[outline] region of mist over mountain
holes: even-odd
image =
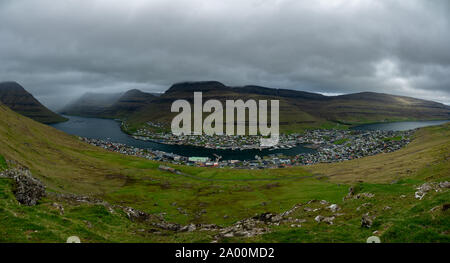
[[[120,116],[127,115],[139,109],[148,103],[152,99],[158,97],[150,93],[146,93],[137,89],[133,89],[123,93],[102,94],[104,93],[86,93],[60,110],[61,114],[75,115],[79,116],[94,117],[117,118]]]
[[[99,93],[89,92],[84,94],[80,97],[74,100],[67,105],[58,111],[62,114],[78,115],[87,116],[98,116],[100,112],[101,112],[110,107],[120,99],[123,94],[122,92],[118,93]]]

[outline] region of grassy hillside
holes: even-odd
[[[439,103],[401,96],[397,96],[386,94],[370,92],[357,93],[332,97],[330,101],[320,104],[316,110],[313,104],[305,103],[305,109],[314,109],[321,115],[338,122],[356,125],[367,123],[380,122],[417,120],[450,119],[450,107]]]
[[[269,94],[248,93],[246,89],[241,90],[238,88],[221,88],[214,86],[208,88],[202,87],[203,95],[202,93],[203,102],[212,99],[221,101],[224,109],[224,121],[226,121],[225,110],[226,100],[236,100],[240,99],[246,101],[251,99],[256,100],[279,100],[279,114],[280,128],[281,132],[297,132],[307,128],[314,128],[337,127],[344,126],[321,116],[308,112],[302,108],[302,98],[281,97],[277,95]],[[183,99],[188,100],[193,106],[193,90],[189,89],[175,89],[171,88],[164,94],[148,103],[146,106],[128,115],[127,120],[131,131],[143,126],[148,121],[163,123],[169,128],[172,120],[178,113],[171,113],[171,108],[172,102],[178,99]],[[202,118],[205,118],[210,114],[204,113]],[[253,92],[252,88],[248,92]],[[269,120],[270,118],[270,108],[269,110]],[[248,112],[246,119],[248,122]]]
[[[450,202],[449,189],[438,192],[430,191],[422,201],[414,198],[415,188],[425,182],[449,180],[450,125],[421,129],[412,143],[400,151],[343,163],[283,169],[251,170],[239,170],[187,167],[175,167],[190,176],[177,175],[158,170],[159,163],[113,153],[82,143],[76,138],[31,120],[0,106],[0,153],[10,166],[21,165],[29,167],[33,174],[47,184],[49,192],[75,193],[99,198],[113,204],[132,207],[151,214],[160,215],[168,221],[182,224],[193,223],[212,223],[227,227],[240,220],[265,212],[280,213],[289,209],[295,204],[302,203],[303,207],[290,216],[294,219],[305,219],[300,228],[289,223],[269,226],[269,233],[249,238],[241,237],[224,238],[221,242],[362,242],[376,230],[383,242],[449,242],[450,216],[448,209],[443,212],[443,205]],[[69,235],[77,235],[85,242],[211,242],[217,233],[210,231],[176,232],[156,228],[147,222],[131,222],[122,210],[105,206],[60,199],[52,195],[45,198],[37,206],[27,207],[18,204],[12,193],[12,183],[10,179],[0,178],[0,242],[64,242]],[[305,204],[312,199],[326,200],[342,207],[332,225],[314,222],[316,215],[328,216],[334,214],[318,203]],[[351,185],[355,188],[355,194],[366,192],[376,194],[373,198],[342,200]],[[361,216],[369,211],[377,216],[371,228],[361,228]],[[320,210],[308,212],[305,207]]]

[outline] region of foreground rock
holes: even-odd
[[[328,223],[328,224],[332,225],[335,218],[334,216],[330,217],[326,217],[319,215],[317,216],[316,216],[314,220],[319,223],[322,222]]]
[[[442,182],[436,183],[425,183],[418,187],[416,192],[415,193],[415,198],[421,200],[424,198],[424,197],[428,192],[433,190],[437,192],[442,191],[442,189],[450,188],[450,182],[446,181]]]
[[[150,217],[150,215],[142,211],[140,211],[130,207],[123,207],[122,209],[126,214],[129,219],[134,222],[138,221],[139,222],[145,221],[149,219]]]
[[[2,177],[10,178],[14,180],[14,184],[13,193],[18,201],[22,204],[30,206],[36,205],[40,199],[46,195],[45,188],[41,181],[33,177],[30,171],[26,169],[15,169],[10,169],[3,172],[1,174]]]
[[[375,216],[370,216],[369,213],[367,213],[363,215],[361,221],[361,227],[370,228],[373,224],[373,222],[375,218]]]
[[[327,208],[331,210],[332,212],[336,212],[340,210],[340,208],[337,204],[333,204],[327,207]]]

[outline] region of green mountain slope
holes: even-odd
[[[401,96],[396,96],[388,94],[368,92],[357,93],[333,97],[329,102],[321,104],[318,110],[320,114],[332,120],[357,124],[371,122],[395,121],[400,120],[419,120],[442,119],[450,119],[450,107],[440,103]]]
[[[31,118],[37,121],[48,124],[66,121],[67,119],[53,112],[44,106],[29,93],[19,84],[15,82],[0,82],[0,102],[9,107],[13,110],[21,114]]]

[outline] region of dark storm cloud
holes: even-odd
[[[383,92],[410,96],[450,103],[450,1],[388,0],[384,1],[366,0],[279,1],[275,0],[233,1],[194,0],[174,1],[157,0],[153,1],[135,0],[122,1],[100,0],[28,1],[24,0],[0,1],[0,80],[17,80],[44,102],[54,107],[59,107],[72,97],[87,91],[114,92],[135,88],[154,92],[163,91],[176,81],[216,79],[230,85],[258,84],[278,88],[288,88],[333,94],[367,91]]]

